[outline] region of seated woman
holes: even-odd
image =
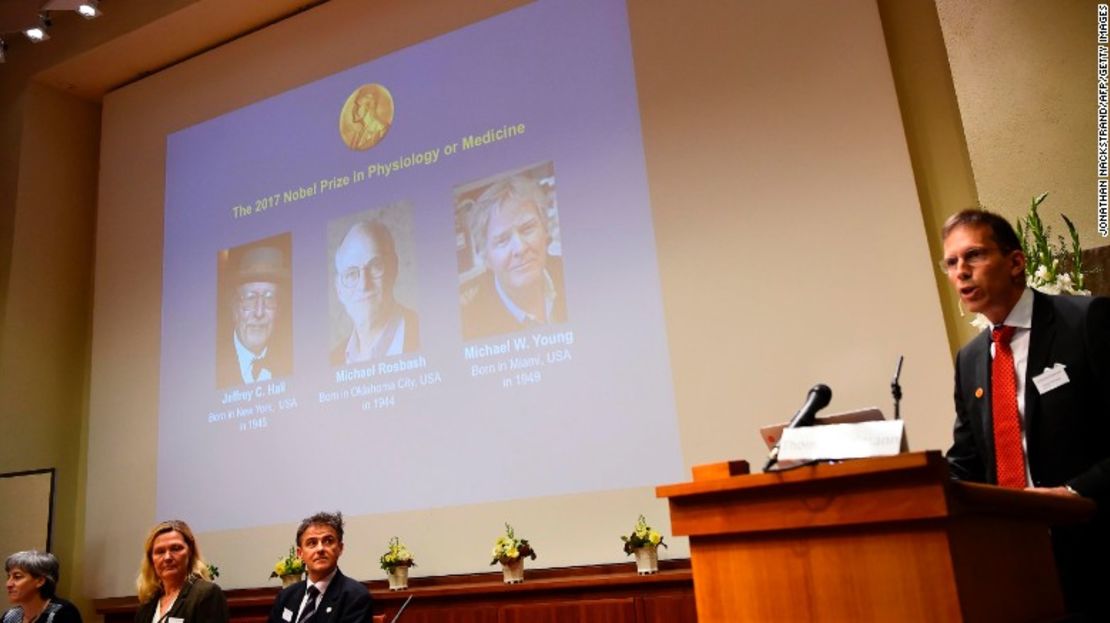
[[[207,564],[203,560],[192,532],[184,521],[170,520],[158,524],[150,532],[145,541],[145,551],[137,581],[138,598],[141,604],[135,618],[135,623],[156,623],[177,619],[186,622],[227,623],[229,619],[227,601],[220,587],[211,582]]]
[[[9,600],[15,606],[4,612],[2,623],[82,623],[82,618],[77,609],[70,603],[56,596],[55,592],[59,576],[59,563],[53,554],[31,550],[18,552],[6,558],[5,567],[7,578],[6,588]]]

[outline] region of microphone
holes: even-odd
[[[817,384],[810,389],[805,402],[802,406],[794,415],[783,430],[813,425],[815,421],[816,413],[828,405],[831,399],[832,392],[828,386],[823,384]],[[765,472],[777,462],[781,440],[781,434],[779,441],[772,449],[763,470]]]

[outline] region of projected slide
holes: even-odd
[[[288,522],[320,509],[369,514],[645,486],[681,478],[681,459],[624,1],[536,2],[175,133],[167,138],[167,155],[157,487],[158,518],[181,517],[203,531]]]

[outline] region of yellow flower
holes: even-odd
[[[651,531],[648,537],[648,541],[653,545],[657,545],[662,541],[662,537],[659,533],[655,531]]]
[[[518,558],[520,555],[519,550],[514,546],[506,551],[505,555],[511,558]]]
[[[284,560],[280,560],[275,564],[274,569],[275,573],[279,575],[284,575]]]

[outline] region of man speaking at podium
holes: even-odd
[[[1087,524],[1053,529],[1053,545],[1065,600],[1070,611],[1086,613],[1100,621],[1110,611],[1105,594],[1110,590],[1110,298],[1044,295],[1025,286],[1025,257],[1013,228],[1004,218],[983,210],[965,210],[950,217],[942,227],[943,253],[942,265],[967,311],[983,314],[993,325],[962,348],[957,356],[954,393],[956,413],[953,445],[946,454],[954,478],[1065,496],[1084,496],[1098,503],[1097,517]]]

